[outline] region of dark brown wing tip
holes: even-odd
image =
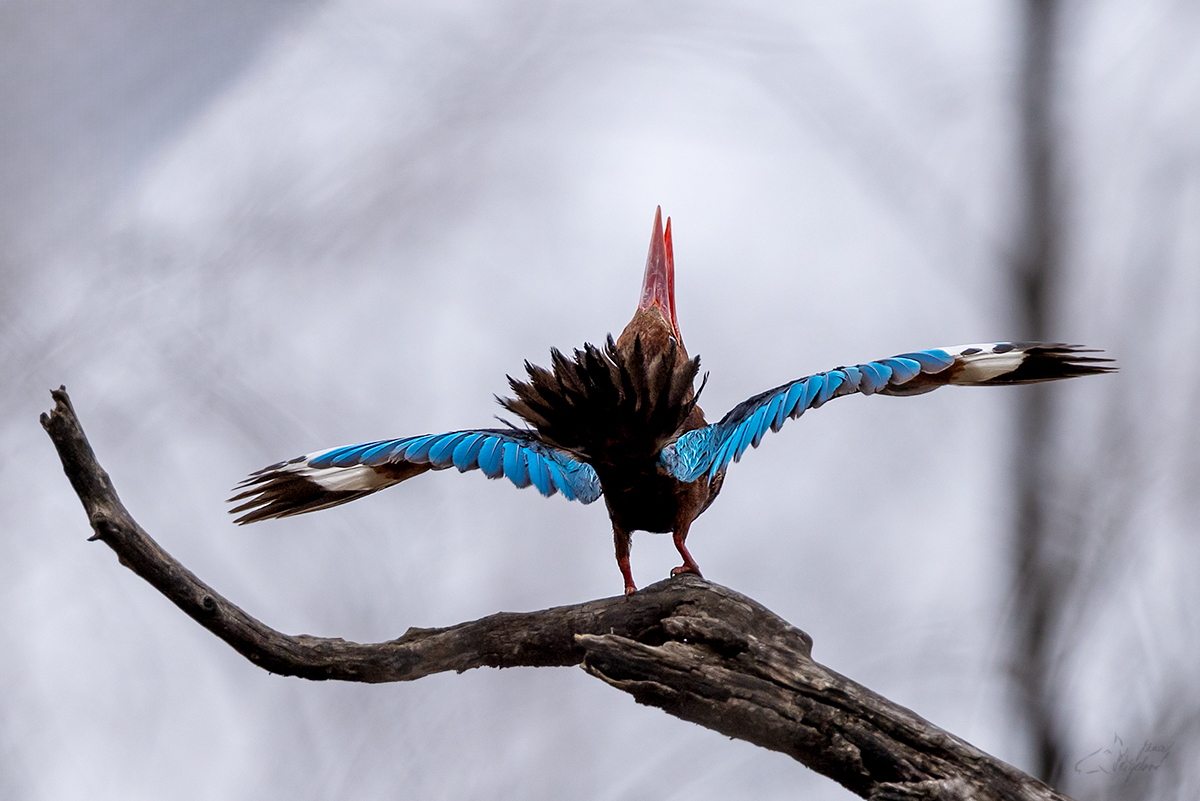
[[[1035,383],[1116,372],[1118,369],[1111,358],[1090,356],[1082,354],[1103,353],[1102,350],[1061,343],[1025,345],[1025,357],[1020,366],[988,383],[1007,384]]]
[[[229,510],[230,514],[246,513],[234,520],[234,524],[243,525],[268,519],[287,517],[343,504],[374,492],[374,490],[350,490],[332,491],[304,476],[277,469],[285,463],[254,473],[234,488],[235,494],[226,502],[246,501]]]
[[[1069,377],[1119,372],[1119,368],[1115,364],[1115,359],[1104,357],[1090,356],[1081,354],[1099,354],[1105,352],[1101,349],[1093,348],[1077,345],[1064,344],[1052,346],[1048,348],[1064,368],[1074,371]]]

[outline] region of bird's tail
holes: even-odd
[[[958,346],[935,349],[946,354],[951,361],[947,368],[937,372],[921,373],[908,382],[880,390],[881,394],[912,395],[924,393],[945,385],[979,386],[1035,383],[1115,371],[1110,359],[1086,355],[1101,352],[1059,343],[1023,343],[1001,342]]]
[[[595,463],[635,462],[656,458],[659,451],[676,437],[696,405],[700,392],[693,392],[693,383],[699,368],[699,359],[677,359],[679,352],[673,340],[666,350],[647,358],[640,339],[636,339],[632,348],[620,352],[610,336],[603,350],[588,343],[570,359],[557,350],[552,350],[552,371],[526,362],[528,382],[508,378],[516,398],[497,399],[505,408],[535,427],[543,441]]]

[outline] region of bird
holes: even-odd
[[[1061,343],[1001,342],[933,348],[834,369],[789,381],[738,403],[717,422],[708,423],[698,401],[709,375],[695,385],[701,359],[689,356],[676,317],[671,220],[663,227],[661,206],[656,209],[639,302],[631,320],[615,341],[609,334],[602,348],[588,343],[568,356],[552,347],[549,369],[525,362],[526,378],[507,378],[514,397],[495,398],[524,425],[502,420],[504,428],[481,428],[374,441],[313,452],[257,470],[235,487],[231,501],[238,525],[297,515],[344,504],[433,470],[479,471],[491,479],[506,478],[518,488],[533,486],[545,497],[557,494],[586,505],[604,498],[612,525],[615,553],[627,596],[637,591],[630,564],[631,535],[636,531],[670,533],[683,562],[670,575],[702,573],[685,544],[691,525],[719,495],[729,466],[788,421],[835,398],[854,394],[904,396],[923,394],[943,386],[980,386],[1026,384],[1112,372],[1112,360],[1093,355],[1101,351]]]

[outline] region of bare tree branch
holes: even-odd
[[[1064,795],[810,659],[812,639],[749,598],[689,574],[661,582],[632,595],[527,613],[503,613],[441,629],[411,629],[396,640],[369,645],[275,631],[222,597],[164,551],[126,511],[90,447],[64,390],[52,391],[57,408],[41,417],[98,539],[110,546],[124,564],[159,590],[186,613],[260,667],[276,673],[317,680],[375,682],[406,681],[439,672],[480,667],[580,665],[603,681],[675,716],[788,755],[861,796],[882,801],[915,800],[1006,799],[1070,801]]]

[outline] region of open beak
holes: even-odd
[[[661,206],[656,211],[653,234],[646,265],[639,307],[640,311],[648,311],[657,306],[662,315],[670,325],[677,340],[682,342],[676,317],[674,290],[674,272],[670,222],[668,217],[665,232],[662,223]]]

